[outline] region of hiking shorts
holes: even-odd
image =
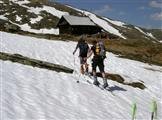
[[[84,64],[88,62],[86,61],[88,60],[84,59],[86,57],[80,57],[80,64]]]
[[[92,62],[92,70],[96,72],[97,65],[98,67],[100,71],[100,72],[104,72],[104,63],[103,59],[97,60],[99,59],[93,59]]]

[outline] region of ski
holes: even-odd
[[[107,92],[109,92],[114,96],[116,95],[108,88],[110,87],[103,88],[101,84],[97,85],[95,85],[88,80],[86,80],[87,82],[88,83],[95,86],[96,87],[97,87],[101,90],[103,90]]]
[[[90,74],[86,75],[84,73],[83,78],[85,80],[84,82],[81,82],[86,84],[86,83],[94,86],[100,89],[100,90],[103,90],[112,94],[112,95],[115,96],[115,94],[110,90],[109,87],[103,88],[103,86],[100,83],[98,86],[93,84],[92,81],[94,81],[92,80],[92,76],[90,76]],[[80,83],[80,80],[78,80],[75,82]],[[87,77],[89,77],[87,78]],[[90,79],[90,80],[89,80]],[[92,81],[91,81],[92,80]]]
[[[116,95],[108,88],[110,87],[107,87],[105,88],[99,85],[100,86],[96,86],[98,87],[102,90],[103,90],[110,93],[114,96]]]

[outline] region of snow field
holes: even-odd
[[[151,66],[147,64],[136,61],[120,58],[116,55],[111,53],[107,53],[107,57],[105,61],[105,72],[120,74],[127,82],[143,81],[147,88],[143,90],[120,84],[114,81],[108,80],[111,89],[116,96],[113,96],[111,93],[103,91],[92,85],[87,84],[85,81],[88,77],[79,76],[79,63],[78,52],[73,57],[72,53],[75,48],[76,44],[75,42],[65,41],[52,41],[30,37],[13,34],[2,32],[0,32],[0,47],[1,52],[16,53],[29,57],[57,64],[63,65],[67,67],[75,69],[78,72],[73,74],[59,73],[43,69],[36,68],[7,61],[0,61],[1,69],[1,78],[2,118],[5,119],[22,119],[26,120],[31,119],[53,119],[57,120],[68,119],[76,120],[77,119],[92,120],[96,119],[101,120],[105,120],[109,119],[114,120],[131,120],[131,106],[133,102],[137,102],[137,120],[146,120],[150,119],[150,105],[152,100],[155,99],[158,105],[158,118],[162,119],[161,110],[162,101],[161,103],[162,67],[153,65]],[[79,84],[75,83],[77,79],[81,80]],[[87,60],[90,65],[92,60]],[[102,83],[102,78],[98,80]]]

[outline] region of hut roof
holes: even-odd
[[[82,17],[67,15],[63,16],[62,17],[71,25],[76,25],[83,26],[81,25],[92,26],[96,26],[90,19],[89,17]]]

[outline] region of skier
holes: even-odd
[[[81,74],[88,74],[88,66],[87,61],[86,57],[87,59],[87,54],[89,50],[89,47],[86,41],[85,42],[85,38],[82,36],[78,42],[76,47],[73,53],[73,56],[79,47],[79,51],[80,63],[81,67],[80,65],[80,70]]]
[[[96,39],[94,42],[93,40],[93,45],[90,50],[88,54],[87,59],[93,54],[94,54],[92,61],[92,67],[93,77],[94,81],[93,84],[98,86],[99,84],[98,79],[97,81],[96,70],[97,66],[98,66],[103,78],[103,84],[104,82],[103,87],[104,88],[108,87],[107,79],[106,78],[104,68],[104,59],[107,57],[104,55],[102,55],[102,51],[103,51],[99,42],[99,40],[97,43]]]

